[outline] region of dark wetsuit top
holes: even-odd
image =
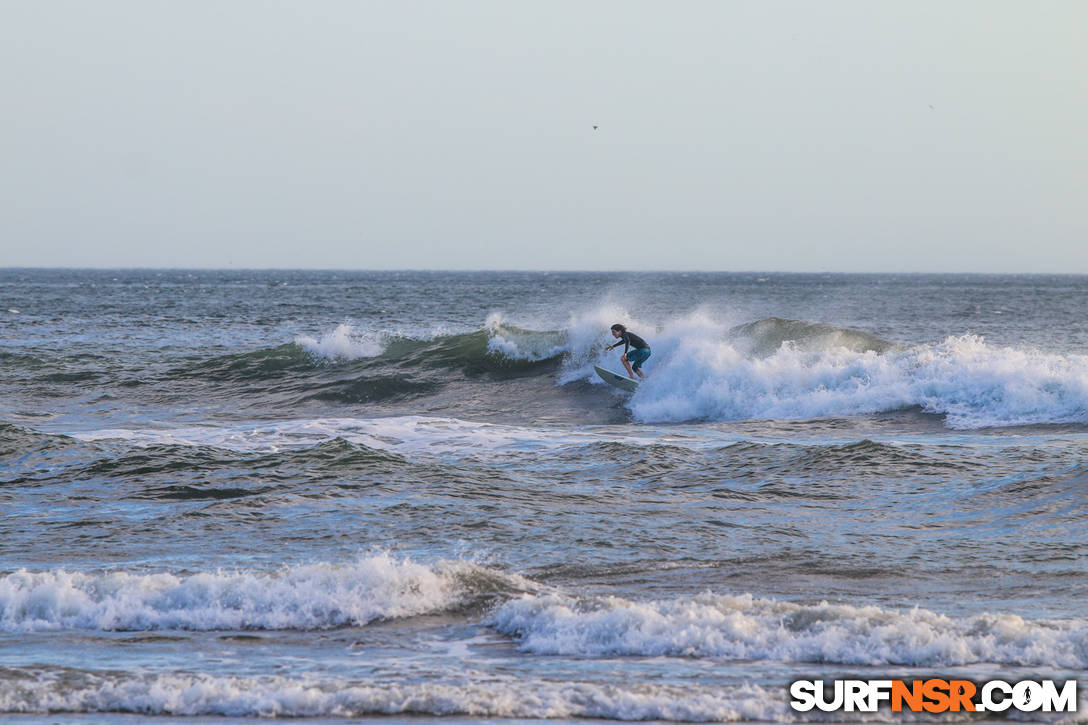
[[[624,353],[626,354],[631,346],[637,349],[649,349],[650,346],[639,336],[626,330],[626,332],[621,333],[618,341],[613,347],[618,346],[619,342],[623,342],[625,346]]]

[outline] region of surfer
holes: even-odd
[[[617,323],[611,326],[612,337],[619,339],[617,343],[607,346],[606,350],[612,350],[622,343],[625,347],[624,353],[621,357],[621,361],[624,365],[630,378],[635,380],[635,372],[639,378],[645,378],[640,367],[651,355],[650,347],[643,338],[627,330],[625,326]]]

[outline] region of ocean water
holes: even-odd
[[[820,719],[788,709],[790,681],[838,678],[1088,679],[1088,277],[1036,276],[249,272],[0,270],[0,716],[15,722],[185,722],[271,716],[333,721],[354,718],[473,723],[487,719],[538,720],[768,721]],[[654,348],[641,389],[629,396],[597,380],[591,365],[622,369],[607,327],[623,321]],[[1088,695],[1081,687],[1081,713],[1051,719],[1088,721]]]

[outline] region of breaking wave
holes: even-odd
[[[950,666],[986,663],[1082,668],[1088,665],[1088,623],[1082,620],[1030,621],[1012,614],[983,614],[959,619],[919,608],[903,611],[825,603],[806,605],[753,597],[706,594],[690,599],[636,602],[616,597],[581,599],[554,594],[528,594],[500,605],[488,621],[496,630],[517,638],[522,648],[530,653],[600,657],[621,655],[685,657],[872,665]]]
[[[375,620],[409,617],[469,606],[500,593],[524,590],[523,580],[463,561],[425,565],[381,554],[340,565],[322,563],[292,567],[273,573],[215,571],[183,575],[169,573],[147,574],[123,572],[92,574],[60,570],[36,572],[21,570],[0,577],[0,630],[10,632],[73,629],[108,631],[119,630],[310,630],[363,625]]]
[[[299,336],[291,343],[244,353],[220,356],[172,372],[172,376],[184,378],[192,377],[241,383],[274,379],[294,374],[319,374],[334,368],[361,378],[378,375],[388,379],[400,377],[406,385],[429,370],[460,371],[469,376],[485,374],[536,374],[553,370],[566,350],[563,333],[525,330],[505,323],[500,316],[492,315],[483,329],[467,332],[416,337],[387,331],[361,330],[350,324],[344,323],[318,337]]]
[[[649,340],[654,353],[644,367],[648,378],[626,403],[637,422],[727,421],[753,419],[800,419],[873,414],[913,409],[944,416],[947,427],[958,429],[1061,423],[1088,423],[1088,356],[995,346],[972,334],[950,337],[936,344],[898,345],[865,332],[805,321],[767,318],[731,328],[698,311],[660,326],[634,321],[632,326]],[[619,370],[618,353],[605,353],[601,343],[611,318],[626,318],[621,312],[606,309],[572,320],[567,330],[569,345],[559,379],[562,384],[580,380],[601,384],[591,367],[598,364]]]
[[[377,356],[383,351],[384,345],[371,334],[358,331],[352,324],[344,323],[325,333],[318,339],[308,336],[298,336],[294,342],[315,358],[331,361],[353,360]]]
[[[58,570],[35,572],[20,570],[0,577],[0,630],[11,633],[56,630],[127,631],[312,630],[362,626],[375,621],[447,612],[494,603],[483,623],[500,633],[514,638],[522,649],[535,654],[586,657],[635,656],[933,667],[986,664],[1088,668],[1088,622],[1078,619],[1038,621],[1001,613],[956,617],[918,608],[899,610],[844,604],[802,604],[752,596],[705,593],[692,598],[634,601],[612,596],[578,597],[549,590],[528,579],[465,561],[443,561],[428,565],[379,553],[344,564],[321,563],[289,567],[277,572],[215,571],[190,574],[117,572],[96,574]]]
[[[185,394],[204,393],[211,381],[223,395],[241,399],[241,405],[270,402],[282,408],[317,400],[343,404],[408,402],[431,396],[441,397],[438,409],[456,414],[461,401],[479,400],[480,393],[456,385],[553,378],[558,386],[591,384],[597,389],[585,406],[600,409],[600,394],[613,392],[593,373],[594,364],[620,370],[619,351],[605,352],[609,322],[624,319],[650,342],[654,353],[644,367],[648,377],[637,393],[621,402],[637,422],[660,423],[762,419],[803,419],[877,414],[913,409],[940,416],[951,429],[1088,423],[1088,355],[996,346],[971,333],[919,346],[896,344],[866,332],[814,322],[771,317],[732,327],[699,311],[660,325],[634,320],[616,308],[602,307],[571,318],[559,330],[532,330],[514,325],[494,313],[479,330],[410,335],[387,330],[364,330],[345,322],[317,337],[300,336],[288,344],[203,360],[166,372],[166,382],[183,381]],[[556,404],[566,406],[579,399],[556,391]],[[548,395],[546,383],[526,391],[537,399]],[[517,400],[517,388],[510,388],[510,400]]]
[[[264,717],[361,717],[379,715],[465,716],[503,718],[581,718],[694,722],[747,720],[774,721],[788,720],[789,714],[781,689],[746,685],[727,688],[649,683],[625,686],[526,679],[494,674],[482,682],[373,683],[333,679],[294,679],[282,677],[226,677],[201,674],[134,674],[86,672],[51,668],[0,671],[0,712],[30,713],[85,712],[138,713],[144,715]]]
[[[688,338],[667,342],[652,377],[632,400],[630,406],[637,420],[652,422],[828,417],[878,413],[914,408],[945,416],[946,426],[957,429],[1060,423],[1088,423],[1088,356],[1055,354],[991,346],[978,336],[964,335],[935,344],[882,352],[871,349],[860,351],[842,347],[806,349],[788,342],[766,357],[750,357],[726,341]]]

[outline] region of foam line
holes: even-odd
[[[16,713],[97,712],[139,713],[143,715],[297,717],[356,717],[397,714],[518,718],[585,718],[703,722],[745,720],[780,721],[789,716],[782,692],[750,685],[727,688],[711,688],[688,684],[682,687],[646,683],[632,686],[528,680],[490,674],[455,683],[440,682],[373,684],[333,680],[297,680],[279,677],[248,678],[201,675],[136,675],[84,673],[30,672],[24,679],[0,681],[0,712]]]

